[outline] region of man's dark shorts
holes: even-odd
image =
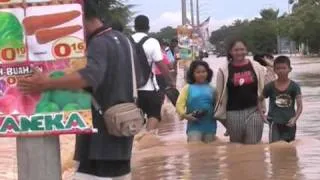
[[[292,127],[288,127],[288,126],[284,124],[280,124],[272,123],[270,125],[270,143],[276,142],[278,141],[282,141],[291,142],[295,140],[296,132],[296,126]]]
[[[131,169],[131,164],[130,160],[105,160],[107,161],[101,160],[83,160],[85,161],[80,161],[80,164],[77,172],[100,177],[110,177],[108,178],[123,176],[130,173]]]
[[[149,118],[155,118],[159,120],[160,122],[161,118],[161,108],[163,103],[164,97],[163,93],[162,93],[159,91],[138,91],[138,105],[143,111],[147,116]]]

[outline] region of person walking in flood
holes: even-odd
[[[270,122],[270,143],[279,141],[283,141],[290,142],[295,140],[296,132],[296,123],[300,116],[302,112],[303,106],[302,100],[301,89],[299,85],[288,77],[292,69],[291,66],[290,59],[285,56],[280,56],[274,60],[274,70],[278,77],[277,80],[270,83],[265,86],[261,100],[265,98],[270,98],[268,117],[264,116],[264,112],[261,110],[261,115],[266,121]],[[297,111],[295,108],[295,104],[297,104]]]
[[[155,75],[154,74],[154,68],[157,67],[160,71],[168,86],[173,87],[175,86],[171,78],[169,69],[167,65],[163,61],[163,56],[161,47],[159,43],[156,39],[149,37],[148,33],[150,29],[149,22],[149,18],[144,15],[138,15],[134,21],[134,25],[136,33],[132,35],[132,38],[135,43],[137,48],[141,47],[143,52],[139,51],[141,53],[139,58],[143,56],[145,57],[149,67],[143,67],[146,68],[150,68],[151,73],[149,75],[147,83],[142,87],[138,89],[138,104],[139,106],[147,116],[148,118],[146,126],[147,132],[148,134],[157,135],[157,129],[159,124],[161,120],[161,109],[163,102],[164,98],[163,94],[159,90],[159,86]],[[140,61],[144,61],[144,59],[140,59]],[[144,132],[141,133],[144,134]]]
[[[155,67],[155,73],[157,82],[159,86],[160,91],[164,92],[167,87],[166,79],[165,78],[162,74],[162,73],[156,65]],[[165,47],[164,42],[163,40],[159,38],[160,39],[156,39],[158,40],[162,51],[163,59],[164,60],[162,60],[164,64],[168,66],[169,69],[171,69],[171,65],[168,57],[166,52],[165,51]]]
[[[21,91],[27,94],[49,90],[74,90],[86,88],[101,107],[103,112],[115,105],[125,102],[134,102],[134,98],[132,92],[133,87],[132,76],[131,51],[131,43],[128,42],[128,38],[123,34],[117,31],[112,30],[109,26],[104,25],[100,16],[102,11],[99,7],[97,1],[91,0],[86,0],[84,3],[84,24],[87,34],[87,64],[84,68],[60,78],[53,79],[40,72],[35,71],[32,76],[24,77],[19,78],[18,86]],[[131,161],[133,141],[133,136],[128,137],[124,136],[119,137],[111,134],[107,129],[104,122],[104,118],[99,109],[92,107],[93,126],[98,129],[98,133],[86,135],[76,135],[75,158],[79,165],[75,174],[74,180],[131,180]]]
[[[213,71],[209,67],[207,63],[203,61],[195,61],[191,63],[190,68],[187,75],[187,80],[188,84],[182,89],[176,105],[176,109],[182,120],[188,120],[187,130],[188,142],[203,142],[208,143],[214,141],[216,133],[217,125],[216,121],[213,117],[213,109],[215,105],[216,101],[216,89],[210,85],[213,75]]]
[[[224,66],[220,68],[217,74],[217,91],[219,99],[215,112],[215,117],[221,121],[227,126],[227,130],[230,136],[230,141],[235,143],[256,144],[261,141],[263,130],[263,121],[258,110],[258,97],[261,96],[264,86],[264,80],[266,72],[266,69],[258,63],[245,58],[248,52],[246,43],[241,40],[233,40],[227,50],[228,54],[228,62]]]

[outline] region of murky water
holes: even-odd
[[[162,123],[159,131],[160,139],[152,137],[147,137],[140,141],[135,143],[134,153],[132,163],[134,180],[242,180],[320,180],[320,174],[320,88],[320,59],[305,59],[293,58],[293,69],[292,78],[301,84],[304,98],[304,112],[298,123],[297,141],[291,144],[281,143],[270,145],[268,143],[268,128],[266,125],[264,132],[263,143],[259,145],[248,145],[232,144],[228,143],[228,139],[222,136],[224,129],[219,125],[218,135],[219,139],[214,144],[186,144],[185,123],[177,120],[166,120]],[[15,150],[15,143],[14,139],[0,139],[0,180],[15,180],[17,171],[16,167]],[[73,136],[63,136],[62,141],[62,152],[63,169],[68,171],[63,175],[65,180],[72,180],[73,170],[73,162],[71,161],[73,150]],[[210,58],[208,61],[214,70],[223,62],[223,59]]]
[[[160,142],[152,137],[146,138],[142,143],[142,147],[135,150],[133,161],[133,176],[135,180],[144,180],[157,179],[161,180],[182,179],[187,180],[191,179],[212,180],[270,180],[320,180],[320,120],[320,85],[320,59],[305,59],[293,58],[293,69],[292,78],[301,84],[304,98],[304,112],[298,123],[297,141],[291,144],[283,143],[279,143],[271,145],[268,144],[268,128],[266,125],[264,132],[263,143],[259,145],[249,145],[232,144],[228,143],[228,139],[222,136],[224,129],[220,126],[218,135],[220,139],[216,142],[210,145],[204,144],[187,144],[185,134],[185,122],[163,122],[160,129]],[[207,60],[215,71],[224,60],[212,58]]]

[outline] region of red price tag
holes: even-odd
[[[67,38],[60,39],[53,44],[53,48],[52,51],[53,55],[56,59],[75,58],[82,57],[84,56],[85,48],[85,43],[81,39],[74,37],[65,37]]]
[[[20,47],[22,48],[4,48],[0,50],[0,55],[1,61],[5,62],[3,63],[7,63],[11,62],[24,60],[26,55],[26,48],[24,47]]]

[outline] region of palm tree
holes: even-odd
[[[130,22],[132,17],[134,13],[130,10],[135,6],[131,4],[127,4],[127,0],[90,0],[91,1],[95,1],[96,5],[97,4],[99,11],[99,16],[105,21],[110,23],[115,22],[120,23],[125,26],[126,25]]]
[[[127,25],[132,19],[133,14],[135,14],[130,10],[135,6],[131,4],[126,4],[127,1],[125,0],[97,0],[99,5],[104,13],[106,13],[101,17],[110,18],[112,22],[113,21],[121,22],[123,25]],[[110,22],[110,19],[108,19],[109,20]]]

